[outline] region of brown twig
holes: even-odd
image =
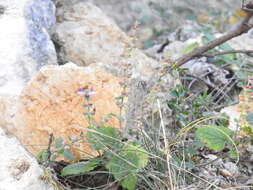
[[[157,53],[162,53],[165,47],[170,44],[170,41],[168,40],[166,40],[165,43],[163,43],[157,51]]]
[[[246,4],[245,5],[245,0],[242,0],[242,5],[241,6],[242,10],[247,11],[253,12],[253,1],[252,0]]]
[[[202,55],[206,52],[214,48],[235,37],[239,36],[244,33],[248,32],[253,26],[253,25],[250,25],[249,22],[253,15],[253,12],[246,12],[246,15],[237,28],[226,34],[212,41],[207,44],[202,46],[187,54],[181,57],[174,62],[176,62],[176,66],[179,67],[186,63],[194,58],[198,57]],[[172,67],[170,66],[168,67],[164,68],[166,69],[170,69]]]
[[[204,84],[208,87],[213,89],[219,92],[220,90],[221,89],[212,84],[208,82],[203,79],[202,78],[202,77],[195,76],[193,75],[189,75],[189,74],[187,75],[193,78],[195,78],[195,80],[193,80],[190,84],[188,88],[190,89],[193,83],[197,80]],[[221,90],[222,95],[227,97],[228,98],[230,97],[222,91]]]
[[[50,132],[48,145],[47,152],[47,164],[51,163],[50,162],[51,156],[51,147],[53,140],[53,134],[51,133]]]

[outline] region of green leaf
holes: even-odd
[[[47,149],[42,149],[44,150],[39,151],[36,156],[36,160],[37,159],[39,163],[43,163],[48,160],[48,154]]]
[[[193,146],[197,149],[204,147],[204,145],[198,138],[193,142]]]
[[[221,49],[225,51],[228,51],[233,49],[228,43],[224,43],[219,46],[220,48]]]
[[[131,144],[127,144],[117,155],[113,155],[107,165],[106,164],[107,169],[110,169],[112,173],[117,180],[119,180],[123,177],[129,174],[135,174],[138,170],[143,168],[147,165],[148,161],[148,156],[144,149],[137,145]]]
[[[231,145],[231,141],[229,137],[232,137],[234,132],[229,129],[221,126],[211,126],[209,127],[201,127],[196,130],[196,136],[201,142],[205,143],[208,148],[219,151],[223,149],[224,149],[226,143]]]
[[[131,162],[139,169],[143,168],[147,165],[148,161],[148,155],[144,149],[141,146],[133,144],[130,144],[128,145],[122,149],[121,155],[127,160]]]
[[[227,127],[229,126],[229,118],[227,114],[223,113],[222,112],[220,119],[219,117],[218,121],[220,124],[221,125]]]
[[[194,162],[190,160],[191,161],[185,162],[185,166],[187,169],[191,169],[195,168],[195,166]]]
[[[110,148],[114,148],[119,146],[121,141],[121,137],[119,133],[116,128],[101,126],[103,127],[90,127],[87,129],[91,129],[88,132],[87,136],[89,145],[94,149],[97,150],[104,150]]]
[[[186,54],[191,52],[199,46],[200,45],[196,42],[194,43],[193,43],[189,45],[180,53],[185,54]]]
[[[192,146],[188,146],[190,147],[186,148],[186,150],[185,150],[187,154],[189,154],[191,156],[197,154],[198,152],[196,148]]]
[[[178,93],[179,97],[183,97],[185,95],[186,89],[181,86],[178,86]]]
[[[66,149],[63,148],[61,148],[57,150],[57,153],[63,155],[64,154],[64,150]]]
[[[231,53],[229,54],[225,54],[224,57],[226,57],[229,61],[230,59],[230,63],[234,58],[235,60],[237,56],[236,53]]]
[[[64,146],[63,141],[64,140],[60,137],[59,137],[55,139],[55,148],[58,149],[62,148]]]
[[[170,95],[174,98],[178,98],[179,96],[178,92],[176,91],[178,90],[172,90],[170,93]]]
[[[130,175],[126,175],[128,176],[124,178],[120,183],[123,187],[129,190],[134,190],[137,183],[137,179],[136,175],[132,174],[128,174]]]
[[[71,164],[67,166],[62,169],[61,174],[62,176],[73,175],[79,175],[84,174],[95,169],[99,164],[101,160],[96,158],[94,159],[90,159],[89,161],[85,162],[80,162],[72,164]]]
[[[211,41],[215,40],[216,38],[213,34],[213,33],[207,30],[204,30],[203,32],[205,36],[202,38],[203,43],[206,44],[210,42]]]
[[[253,112],[251,112],[247,114],[246,117],[246,121],[251,125],[253,125]]]
[[[64,157],[65,158],[69,160],[75,160],[74,156],[73,155],[68,149],[64,149],[63,155]]]

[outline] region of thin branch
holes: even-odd
[[[51,133],[50,132],[48,145],[47,152],[47,163],[45,164],[49,164],[51,159],[51,147],[53,139],[53,134]]]
[[[165,43],[163,43],[157,51],[157,53],[162,53],[165,47],[170,44],[170,41],[168,40],[166,40]]]
[[[221,89],[212,84],[206,81],[200,77],[192,75],[187,74],[189,75],[187,76],[190,76],[196,79],[194,80],[193,80],[189,86],[189,90],[190,88],[195,81],[197,80],[201,82],[206,85],[206,86],[215,90],[222,93],[222,95],[228,97],[226,98],[231,98],[224,92],[219,90]]]
[[[217,46],[218,46],[231,39],[249,31],[250,30],[252,26],[251,27],[248,23],[253,14],[252,12],[248,12],[247,14],[239,26],[234,30],[229,33],[224,35],[219,38],[218,38],[199,48],[198,48],[192,52],[176,60],[176,64],[178,67],[184,64],[197,56],[198,56]]]
[[[253,12],[253,1],[252,0],[245,5],[245,0],[242,0],[242,5],[241,6],[242,10],[250,12]]]
[[[174,62],[176,62],[176,66],[179,67],[186,63],[187,62],[195,58],[200,56],[206,52],[218,46],[235,37],[239,36],[244,33],[248,32],[253,26],[253,25],[250,25],[249,22],[253,15],[253,12],[246,12],[247,14],[237,28],[226,34],[212,41],[207,44],[202,46],[187,54],[181,57]],[[168,66],[164,68],[166,69],[166,70],[171,68],[171,66]]]

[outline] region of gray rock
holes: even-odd
[[[249,145],[247,148],[247,152],[248,151],[251,153],[253,153],[253,145]]]
[[[1,29],[0,32],[0,55],[1,59],[0,64],[1,69],[0,72],[0,93],[19,94],[25,84],[42,66],[50,64],[57,64],[57,59],[55,49],[49,35],[50,30],[55,26],[55,11],[54,4],[49,0],[42,0],[38,1],[32,0],[0,0],[0,5],[1,9],[0,20]]]
[[[218,159],[218,157],[216,155],[210,154],[204,157],[208,158],[208,162],[212,162],[212,165],[217,166],[221,166],[223,163],[221,158]]]
[[[57,8],[56,14],[57,16],[57,23],[54,35],[54,39],[59,46],[58,53],[59,60],[63,63],[69,62],[69,61],[81,66],[86,66],[90,64],[101,62],[110,65],[115,68],[122,71],[126,65],[130,65],[132,70],[131,72],[132,76],[140,76],[150,77],[155,70],[155,68],[159,66],[159,63],[152,59],[151,59],[138,49],[134,47],[130,38],[109,18],[103,13],[101,9],[90,3],[84,2],[66,1],[61,1],[61,6]]]

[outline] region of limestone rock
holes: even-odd
[[[50,39],[49,32],[51,28],[55,25],[55,8],[51,0],[43,0],[39,1],[31,0],[0,0],[1,13],[0,14],[0,23],[1,27],[0,34],[0,55],[1,59],[0,64],[1,68],[0,73],[0,93],[8,93],[15,94],[20,93],[26,82],[44,65],[53,64],[57,64],[57,59],[53,43]]]
[[[19,118],[20,114],[19,113],[19,96],[15,95],[5,94],[0,94],[0,113],[1,111],[0,118],[0,128],[3,128],[6,132],[10,132],[14,134],[18,134],[17,133],[18,126],[22,126],[21,120]]]
[[[132,74],[135,75],[141,74],[143,76],[150,76],[154,69],[158,64],[157,62],[149,58],[139,50],[133,47],[132,43],[129,37],[110,19],[97,7],[87,2],[75,2],[64,1],[57,10],[57,20],[56,33],[54,34],[54,38],[59,45],[59,60],[64,63],[70,61],[82,66],[98,62],[109,64],[113,67],[120,70],[126,64],[131,64],[133,70]]]
[[[163,57],[169,59],[167,58],[174,60],[175,60],[183,55],[182,54],[182,53],[185,48],[187,48],[187,46],[190,45],[184,42],[179,41],[175,41],[173,42],[167,46],[165,48],[163,52]]]
[[[122,89],[120,85],[120,79],[107,73],[99,66],[93,65],[82,68],[70,63],[63,66],[49,66],[43,67],[39,73],[31,80],[21,93],[19,110],[20,116],[17,123],[20,123],[17,129],[11,131],[17,136],[21,143],[27,145],[28,150],[34,154],[35,154],[40,150],[47,147],[48,139],[50,133],[53,133],[55,137],[62,137],[66,143],[71,136],[80,137],[80,133],[82,130],[85,136],[87,131],[88,121],[84,114],[87,110],[83,106],[91,103],[96,110],[94,118],[97,123],[101,123],[111,113],[119,115],[120,111],[118,106],[116,104],[115,98],[121,95]],[[78,89],[83,88],[87,89],[92,88],[95,92],[90,101],[86,101],[83,96],[78,95]],[[112,117],[103,123],[106,126],[119,127],[119,121],[116,117]],[[85,152],[91,153],[86,142],[82,144],[78,145],[75,147]],[[74,151],[78,156],[78,151]],[[87,157],[86,154],[81,157]]]
[[[42,180],[43,172],[42,168],[40,168],[37,162],[14,137],[8,137],[1,128],[0,130],[0,153],[1,151],[0,158],[1,162],[0,167],[0,190],[53,190],[53,187],[46,182]]]
[[[174,40],[165,47],[162,53],[164,58],[167,59],[175,60],[179,58],[185,54],[185,51],[191,46],[195,44],[198,46],[202,45],[202,35],[194,36],[194,34],[193,33],[194,38],[191,38],[183,42],[182,41]],[[177,38],[172,36],[174,35],[167,37],[169,38]],[[183,29],[182,30],[185,32]]]
[[[235,38],[234,38],[229,41],[228,42],[231,47],[236,50],[243,50],[243,49],[247,50],[251,50],[253,46],[253,40],[249,33],[245,33],[247,34],[244,34]]]

